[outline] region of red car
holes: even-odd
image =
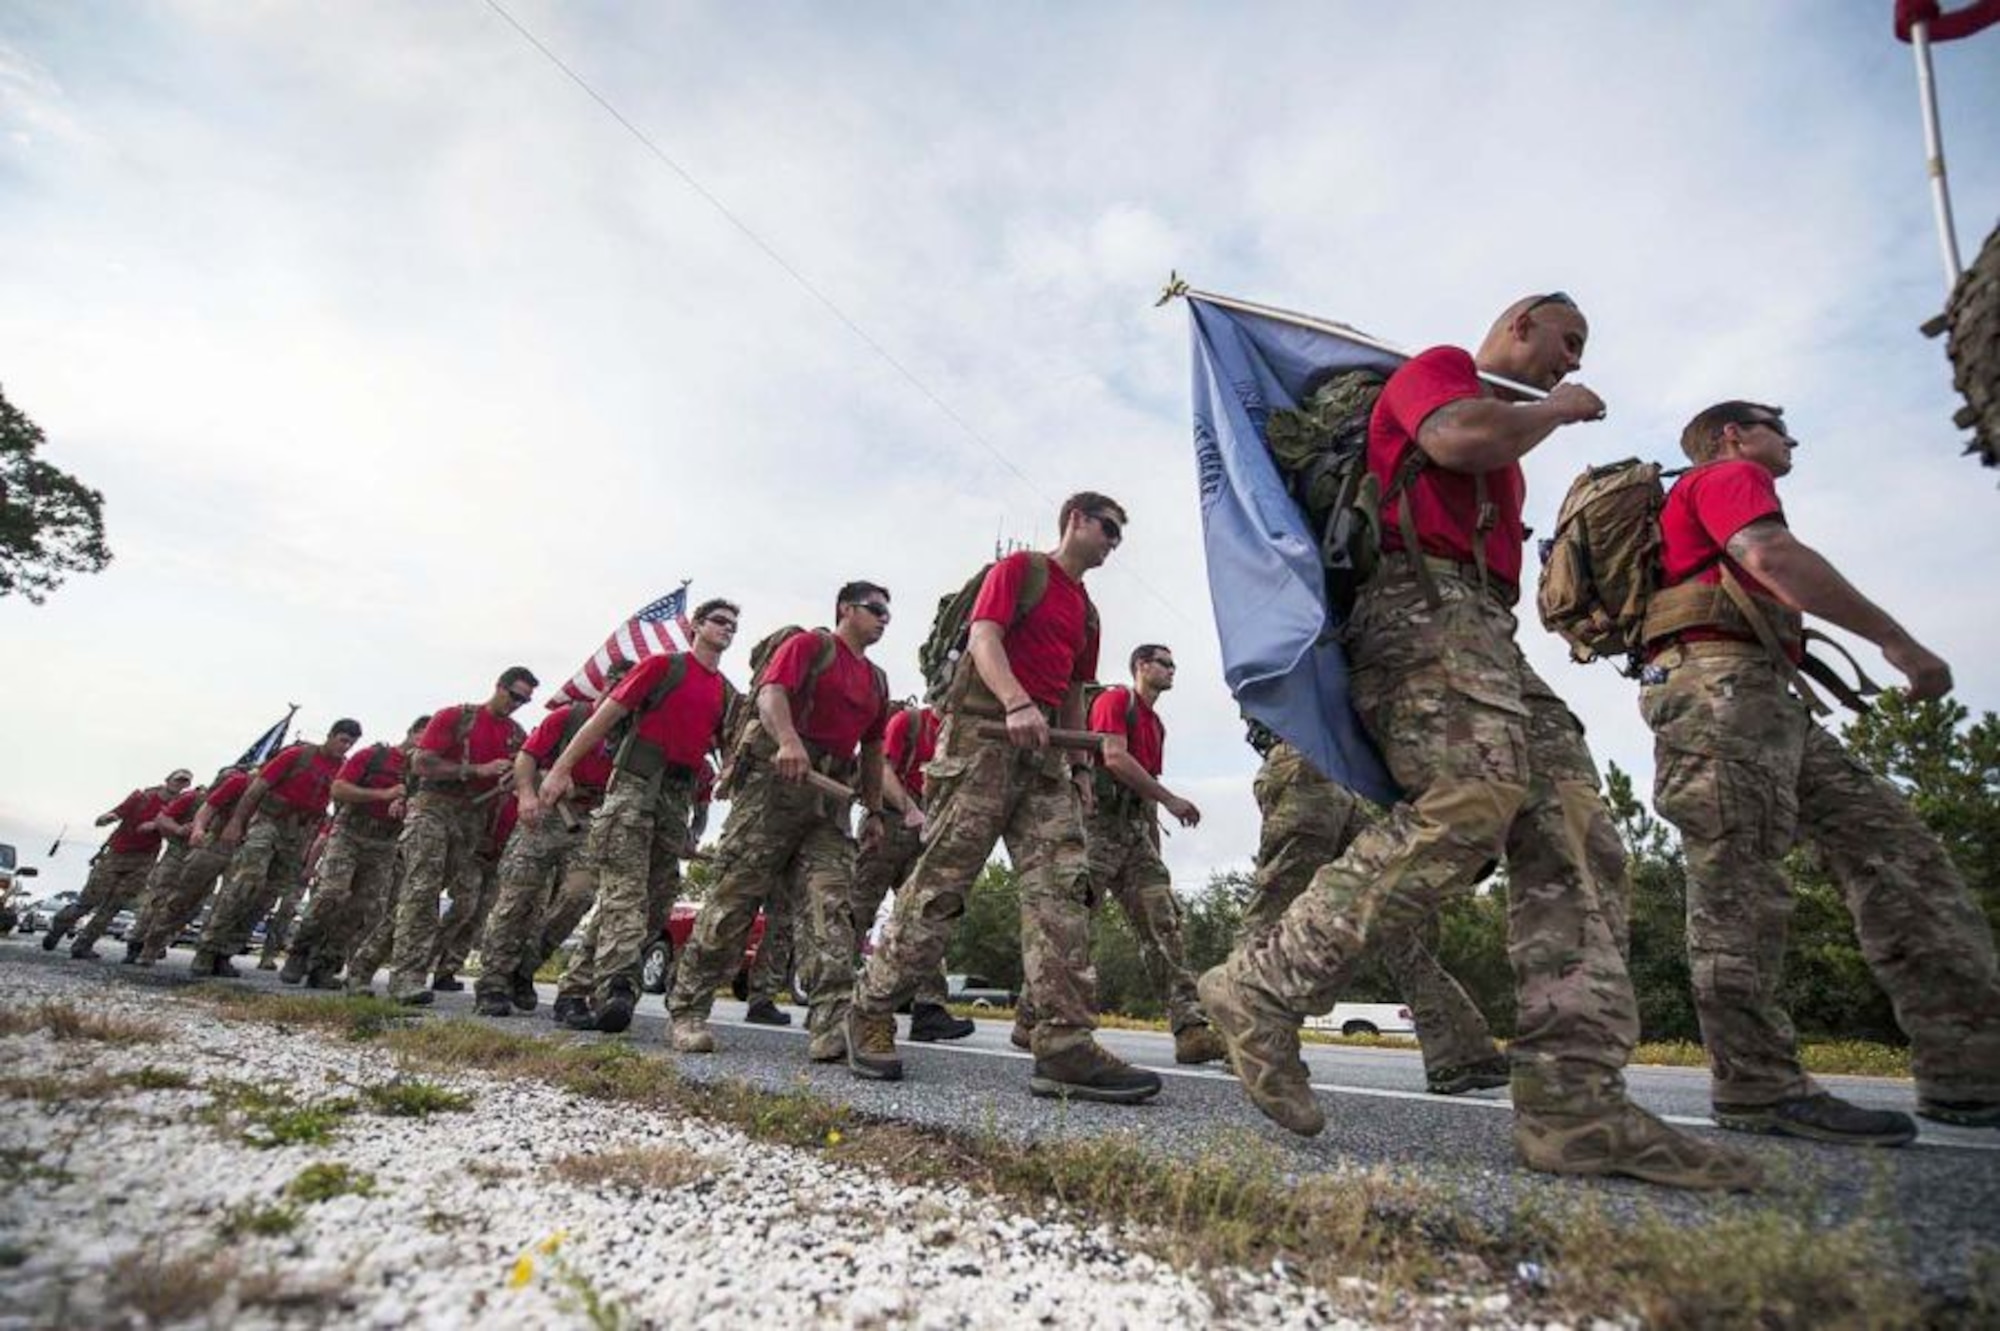
[[[646,993],[663,993],[672,985],[678,962],[693,929],[701,902],[678,901],[674,904],[662,933],[649,947],[643,957],[642,983]],[[767,925],[761,909],[752,924],[742,963],[731,983],[732,993],[740,1000],[747,995],[749,970],[755,959]]]

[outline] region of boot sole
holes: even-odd
[[[1917,1133],[1913,1126],[1910,1130],[1887,1133],[1842,1133],[1798,1124],[1720,1114],[1711,1114],[1717,1126],[1726,1130],[1751,1134],[1792,1138],[1829,1144],[1881,1148],[1893,1148],[1907,1145],[1916,1139]]]
[[[1633,1168],[1611,1165],[1567,1166],[1558,1168],[1534,1164],[1522,1158],[1523,1165],[1532,1170],[1559,1176],[1582,1177],[1623,1177],[1662,1186],[1692,1191],[1753,1191],[1763,1182],[1761,1171],[1746,1177],[1721,1180],[1700,1176],[1651,1172]]]
[[[1030,1077],[1030,1090],[1032,1095],[1042,1098],[1065,1098],[1112,1104],[1137,1104],[1152,1098],[1160,1093],[1162,1086],[1157,1082],[1152,1085],[1125,1089],[1111,1089],[1074,1084],[1041,1077]]]
[[[900,1062],[890,1063],[872,1062],[850,1051],[847,1056],[848,1066],[853,1074],[864,1079],[883,1081],[900,1081],[903,1076],[903,1069]]]
[[[1941,1124],[1977,1129],[2000,1128],[2000,1106],[1992,1110],[1966,1111],[1920,1106],[1916,1111],[1918,1117]]]

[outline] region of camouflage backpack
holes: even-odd
[[[1355,369],[1335,374],[1312,389],[1299,409],[1271,412],[1265,431],[1267,448],[1317,538],[1329,602],[1334,611],[1344,615],[1379,560],[1382,491],[1366,463],[1370,418],[1387,379],[1375,370]],[[1417,467],[1421,467],[1422,454],[1413,449]]]
[[[984,565],[959,588],[940,597],[928,636],[919,650],[919,664],[926,686],[925,701],[942,710],[959,700],[977,677],[967,658],[971,613],[987,576],[998,560]],[[1032,611],[1045,596],[1049,581],[1049,554],[1029,551],[1027,570],[1008,627]],[[1100,631],[1096,608],[1085,592],[1086,634]]]
[[[1626,657],[1629,675],[1643,645],[1647,608],[1662,579],[1660,516],[1667,498],[1662,478],[1668,474],[1656,463],[1629,459],[1588,469],[1574,481],[1563,499],[1553,536],[1540,543],[1541,566],[1536,607],[1543,626],[1568,642],[1573,660],[1584,664],[1605,657]]]

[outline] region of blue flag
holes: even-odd
[[[247,768],[258,766],[275,754],[284,744],[290,722],[298,709],[297,705],[292,705],[284,717],[269,728],[250,745],[234,765]]]
[[[1227,683],[1243,711],[1301,750],[1324,775],[1379,803],[1393,803],[1399,793],[1351,708],[1345,655],[1333,637],[1317,541],[1268,452],[1263,431],[1271,411],[1296,408],[1309,388],[1333,372],[1366,367],[1388,375],[1404,360],[1397,354],[1320,329],[1228,309],[1190,294],[1194,432],[1208,574]]]

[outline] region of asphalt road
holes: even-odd
[[[1889,1210],[1907,1229],[1910,1267],[1926,1285],[1942,1293],[1960,1286],[1981,1252],[2000,1253],[2000,1131],[1959,1129],[1924,1123],[1918,1143],[1901,1150],[1875,1151],[1738,1135],[1729,1138],[1762,1158],[1771,1184],[1751,1198],[1681,1194],[1628,1181],[1556,1179],[1524,1170],[1513,1161],[1505,1091],[1443,1097],[1427,1094],[1415,1051],[1308,1045],[1305,1053],[1330,1119],[1324,1135],[1300,1140],[1262,1118],[1225,1071],[1175,1066],[1169,1036],[1150,1032],[1105,1031],[1102,1040],[1122,1056],[1162,1074],[1165,1093],[1142,1106],[1118,1107],[1035,1099],[1026,1092],[1030,1058],[1009,1045],[1007,1023],[984,1021],[970,1038],[946,1044],[901,1044],[906,1078],[900,1083],[863,1082],[841,1065],[807,1064],[801,1013],[789,1029],[747,1025],[739,1003],[719,1002],[712,1021],[721,1050],[709,1056],[674,1055],[664,1050],[665,1022],[660,998],[647,995],[627,1039],[675,1060],[685,1074],[698,1079],[734,1078],[773,1090],[805,1089],[868,1115],[948,1130],[993,1133],[1024,1143],[1116,1132],[1136,1134],[1157,1150],[1189,1157],[1247,1135],[1302,1174],[1380,1164],[1416,1169],[1454,1191],[1458,1204],[1488,1225],[1503,1226],[1522,1200],[1594,1196],[1613,1213],[1655,1212],[1692,1219],[1740,1208],[1773,1207],[1829,1226]],[[1708,1132],[1706,1074],[1694,1069],[1634,1068],[1627,1075],[1635,1100],[1671,1120]],[[1838,1076],[1822,1079],[1829,1089],[1861,1104],[1909,1110],[1915,1099],[1908,1081]],[[168,986],[188,982],[184,953],[176,952],[151,971],[94,963],[113,982]],[[79,965],[17,936],[0,945],[4,962]],[[556,1032],[546,1018],[553,988],[544,985],[541,1011],[495,1024],[540,1036]],[[441,994],[431,1013],[470,1017],[471,994]],[[274,974],[246,969],[245,986],[279,990]]]

